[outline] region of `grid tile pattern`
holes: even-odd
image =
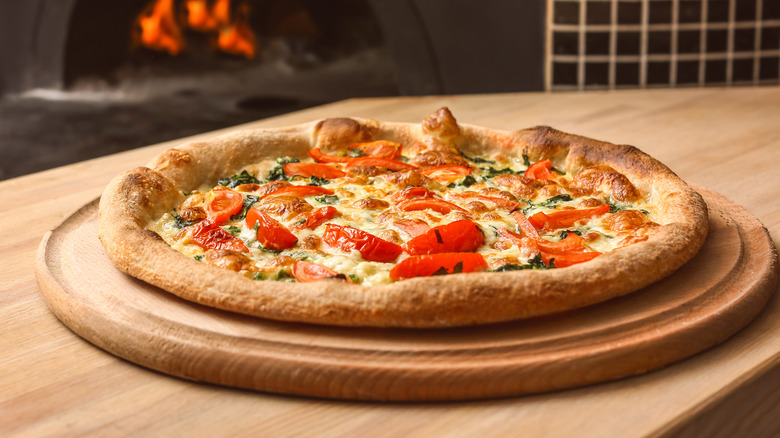
[[[767,85],[780,83],[780,0],[547,0],[545,89],[553,91],[628,88],[699,86]]]

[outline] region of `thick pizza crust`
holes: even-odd
[[[288,128],[244,131],[203,142],[194,142],[166,151],[147,166],[132,169],[116,177],[107,187],[100,202],[100,238],[111,260],[124,272],[190,301],[238,313],[279,320],[345,326],[444,327],[499,322],[542,315],[577,308],[629,293],[666,277],[688,261],[699,250],[707,234],[707,209],[701,197],[665,166],[634,147],[598,141],[539,126],[510,133],[465,125],[451,126],[431,124],[417,125],[342,118],[324,120]],[[182,202],[184,194],[202,185],[215,185],[218,178],[238,172],[250,164],[283,155],[305,158],[307,149],[318,147],[325,151],[335,150],[339,144],[384,139],[407,144],[441,133],[465,153],[485,155],[496,153],[519,157],[525,149],[531,161],[549,157],[555,166],[573,174],[590,165],[605,164],[627,176],[658,207],[656,216],[662,225],[648,240],[609,252],[588,262],[564,268],[548,270],[529,270],[495,273],[473,273],[409,279],[387,285],[367,287],[330,279],[305,284],[250,280],[234,272],[207,265],[177,252],[146,226]]]

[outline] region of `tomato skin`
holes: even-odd
[[[286,195],[306,196],[321,195],[333,195],[335,191],[318,186],[310,186],[306,185],[302,186],[293,185],[293,186],[284,187],[265,195],[262,199],[273,196]]]
[[[249,250],[242,240],[232,235],[217,225],[206,220],[204,220],[193,226],[191,232],[191,239],[204,249],[226,249],[243,252],[248,252]]]
[[[519,229],[523,234],[532,239],[539,239],[540,237],[537,230],[534,226],[524,214],[520,211],[514,211],[511,215],[517,223]]]
[[[406,200],[417,198],[433,198],[437,195],[433,192],[424,187],[408,187],[392,195],[392,200],[397,203]]]
[[[485,270],[488,266],[483,256],[477,253],[440,253],[436,254],[411,256],[403,260],[390,270],[390,278],[395,281],[409,278],[431,276],[441,272],[445,270],[447,274],[453,274],[457,265],[460,263],[460,267],[459,272],[465,273]]]
[[[419,198],[402,202],[398,207],[401,211],[412,211],[430,209],[446,215],[451,211],[455,210],[463,212],[467,212],[466,210],[452,203],[440,199],[426,198]]]
[[[243,206],[243,196],[238,192],[229,188],[221,186],[217,186],[208,194],[206,204],[207,220],[216,225],[220,225],[227,221],[232,216],[240,212]]]
[[[421,174],[428,176],[440,182],[450,182],[461,178],[472,173],[472,169],[468,167],[460,165],[442,165],[425,169],[420,171]]]
[[[395,261],[404,250],[399,245],[385,240],[364,231],[350,227],[333,224],[327,224],[326,229],[323,235],[323,241],[332,247],[338,248],[346,252],[357,250],[365,260],[385,263]]]
[[[537,244],[542,251],[551,254],[565,254],[581,252],[584,252],[588,249],[583,245],[584,240],[578,234],[569,232],[565,238],[557,242],[551,242],[544,239],[538,239]]]
[[[396,160],[401,156],[402,146],[401,144],[387,140],[380,140],[376,141],[352,144],[349,149],[359,149],[365,155],[371,157],[382,158]]]
[[[548,214],[540,212],[529,218],[529,222],[536,228],[551,231],[561,228],[565,228],[573,226],[577,221],[602,215],[608,212],[610,208],[606,203],[598,207],[585,209],[556,211]]]
[[[548,159],[544,159],[530,165],[524,174],[525,177],[533,179],[539,179],[543,180],[548,179],[552,179],[553,175],[551,171],[552,167],[552,162]]]
[[[484,236],[476,224],[470,220],[466,219],[452,222],[448,224],[434,227],[412,239],[403,245],[404,251],[411,255],[423,255],[439,253],[462,252],[472,252],[479,248],[484,242]]]
[[[393,221],[394,226],[410,236],[415,237],[428,231],[432,227],[422,220],[409,218],[410,219],[398,219]]]
[[[601,255],[601,252],[580,252],[560,254],[553,254],[543,251],[541,251],[542,259],[546,265],[552,260],[555,266],[561,268],[570,266],[591,260]]]
[[[501,238],[502,239],[510,241],[512,245],[516,245],[520,248],[527,248],[531,253],[535,254],[539,252],[539,246],[537,245],[537,241],[530,237],[520,235],[509,230],[504,228],[498,229],[498,233]]]
[[[257,235],[257,239],[264,248],[279,251],[293,247],[297,241],[297,237],[293,234],[284,226],[267,214],[255,208],[250,208],[246,217],[246,225],[250,228],[254,228],[255,224],[258,223]]]
[[[351,283],[353,282],[341,274],[323,265],[311,262],[299,260],[294,265],[292,271],[293,276],[300,282],[308,282],[331,278],[336,278],[343,279]]]
[[[302,224],[294,227],[295,230],[311,229],[313,230],[326,221],[331,219],[340,215],[340,212],[334,207],[330,206],[326,206],[317,209],[308,215],[306,221]]]
[[[347,163],[346,168],[349,168],[359,166],[369,166],[380,167],[396,171],[408,170],[411,169],[415,170],[419,167],[400,161],[383,158],[367,157],[359,157],[353,159]]]
[[[307,154],[318,163],[344,163],[348,162],[353,158],[346,156],[338,156],[326,154],[322,152],[319,148],[314,148],[307,151]]]
[[[302,163],[287,163],[283,166],[285,174],[292,176],[298,175],[305,177],[310,177],[314,176],[325,179],[334,179],[348,175],[346,173],[336,168],[326,164],[314,163]]]

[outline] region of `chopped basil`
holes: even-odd
[[[253,274],[253,280],[260,281],[265,279],[265,274],[261,272],[258,271]]]
[[[483,167],[485,168],[480,168],[483,172],[483,178],[492,178],[499,175],[503,174],[522,175],[525,171],[516,171],[510,168],[497,169],[492,167]]]
[[[311,176],[309,185],[316,186],[322,186],[330,183],[330,181],[326,179],[315,176]]]
[[[196,261],[203,261],[204,257],[204,255],[197,255],[193,257]]]
[[[460,186],[469,187],[472,185],[476,184],[477,182],[473,175],[467,175],[456,185]]]
[[[195,221],[187,220],[183,220],[180,215],[176,214],[173,215],[174,221],[175,219],[174,226],[179,229],[181,229],[193,225],[197,222]]]
[[[239,227],[232,225],[226,225],[228,226],[223,226],[222,228],[229,233],[234,236],[238,236],[241,232],[241,230]]]
[[[460,261],[456,263],[456,264],[453,268],[453,273],[462,273],[463,271],[463,261]]]
[[[554,259],[550,260],[549,264],[545,264],[539,252],[534,257],[528,260],[528,263],[522,265],[518,264],[507,264],[500,267],[494,270],[494,272],[501,272],[521,270],[537,270],[550,269],[555,268]]]
[[[466,155],[461,152],[461,156],[466,159],[475,163],[486,164],[497,164],[495,163],[497,162],[478,157],[470,157]]]
[[[353,273],[346,276],[352,281],[352,282],[356,284],[360,284],[362,281],[362,280],[358,275]]]
[[[446,275],[450,274],[449,273],[445,267],[441,267],[435,271],[432,275],[433,276]]]
[[[571,201],[574,199],[568,194],[561,194],[547,199],[539,204],[540,205],[549,208],[554,208],[558,203]]]
[[[522,153],[523,162],[526,167],[530,166],[531,164],[529,158],[527,154],[527,150],[525,148]]]
[[[582,236],[582,232],[578,230],[564,230],[560,232],[560,234],[561,240],[565,239],[568,235],[570,233],[577,234],[575,235]]]
[[[241,184],[260,183],[260,182],[257,178],[250,174],[245,170],[244,170],[239,174],[234,175],[228,178],[220,178],[218,181],[218,185],[227,187],[234,188]]]
[[[324,196],[317,197],[314,199],[318,202],[323,203],[321,204],[331,205],[336,204],[339,200],[338,196],[334,195],[322,195]]]
[[[240,212],[235,215],[231,216],[230,220],[241,220],[245,218],[248,211],[254,203],[258,201],[260,197],[253,195],[245,195],[243,202],[243,206]]]
[[[283,180],[285,181],[289,180],[289,176],[284,172],[284,164],[301,162],[298,158],[290,157],[279,157],[276,161],[278,164],[269,172],[268,179],[270,181],[279,180]]]

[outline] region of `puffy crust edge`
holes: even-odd
[[[598,163],[607,164],[629,177],[662,206],[660,212],[665,224],[649,240],[610,252],[589,262],[557,270],[459,274],[442,277],[417,278],[371,288],[332,280],[308,283],[257,282],[225,270],[200,263],[175,251],[145,226],[183,200],[182,193],[202,184],[214,184],[219,177],[240,170],[250,163],[282,154],[304,157],[306,149],[315,146],[322,133],[323,120],[289,128],[247,131],[206,141],[187,144],[162,153],[147,166],[120,174],[107,187],[100,201],[99,236],[111,260],[124,272],[190,301],[233,312],[279,320],[345,326],[446,327],[498,322],[541,315],[577,308],[629,293],[668,276],[695,255],[707,236],[707,207],[700,196],[665,166],[632,146],[611,144],[542,127],[506,132],[462,124],[458,147],[469,153],[500,153],[519,156],[525,150],[533,161],[545,155],[570,172]],[[356,120],[378,137],[406,143],[420,137],[419,125]]]

